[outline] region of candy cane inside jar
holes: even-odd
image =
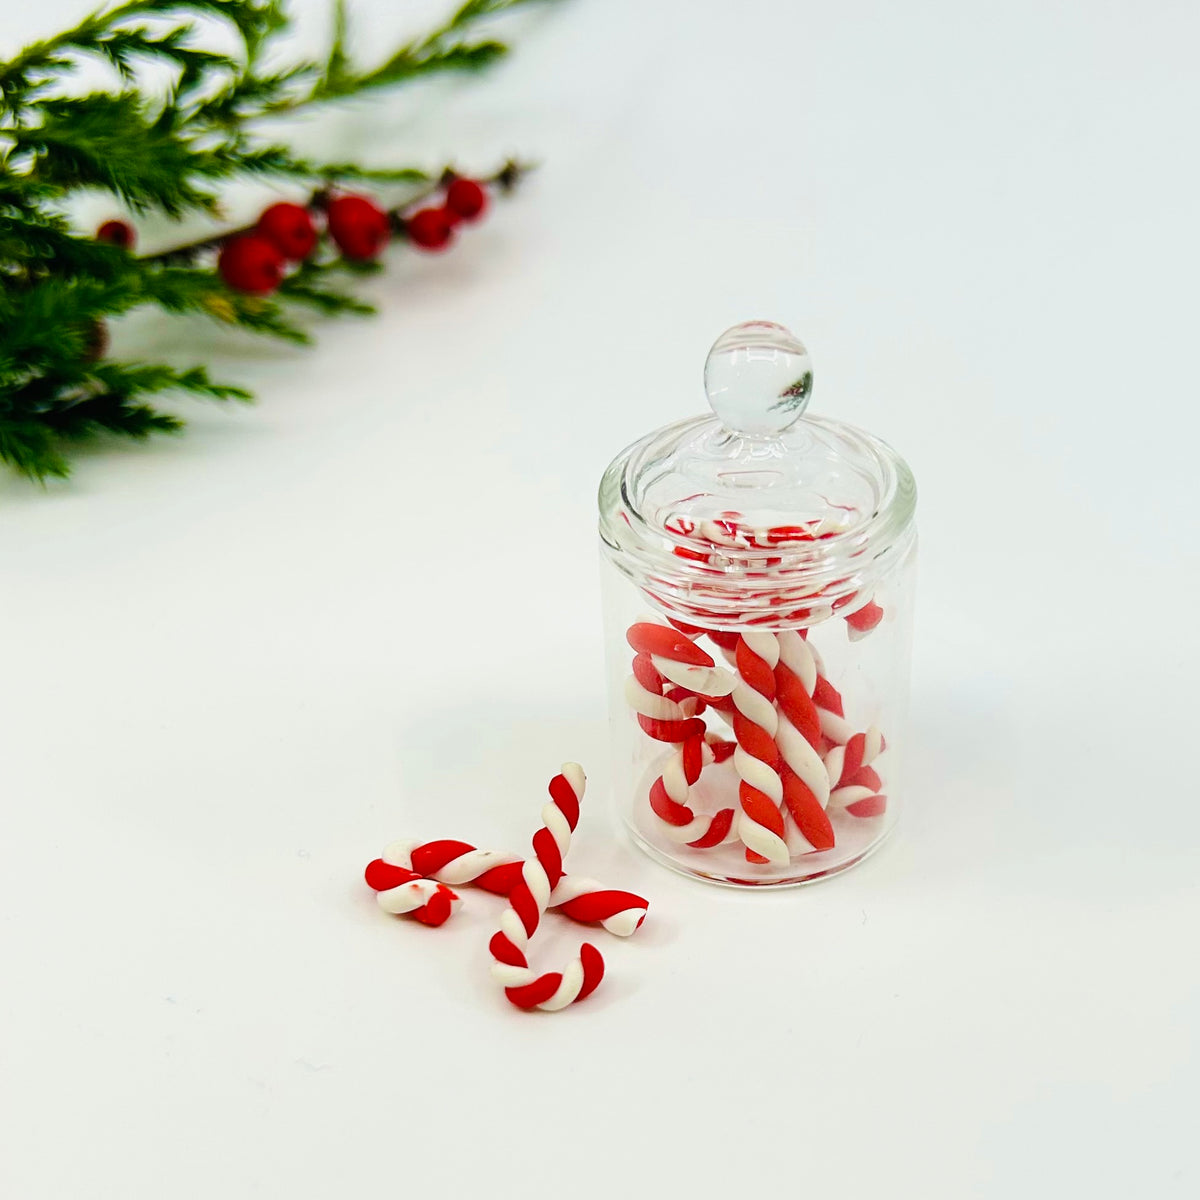
[[[867,856],[891,831],[904,805],[901,779],[915,568],[915,491],[908,467],[884,442],[850,425],[805,413],[812,388],[812,362],[800,341],[776,324],[750,321],[718,338],[705,365],[705,385],[712,413],[647,434],[618,455],[604,475],[599,493],[606,635],[609,663],[613,793],[619,816],[637,844],[666,865],[701,878],[750,888],[799,883],[837,873]]]

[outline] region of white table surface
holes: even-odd
[[[324,324],[310,352],[136,318],[117,331],[117,350],[205,362],[258,390],[254,408],[185,405],[187,437],[87,453],[69,484],[0,483],[2,838],[0,842],[0,1190],[15,1200],[253,1197],[783,1195],[967,1197],[1196,1196],[1198,854],[1196,369],[1198,11],[1186,4],[656,2],[579,0],[524,24],[513,60],[488,80],[365,103],[302,125],[300,137],[378,160],[488,167],[512,150],[541,158],[541,173],[446,258],[391,252],[377,319]],[[643,431],[699,409],[701,360],[717,332],[752,315],[782,320],[804,336],[816,360],[815,408],[876,430],[909,457],[921,486],[922,558],[908,814],[890,845],[856,872],[803,891],[739,896],[668,875],[614,837],[609,822],[593,486],[610,455]],[[590,1002],[550,1018],[516,1013],[490,985],[485,948],[500,902],[477,893],[443,931],[383,917],[360,877],[364,863],[397,835],[458,836],[506,850],[526,845],[548,777],[565,757],[584,762],[592,784],[571,867],[647,893],[652,920],[628,943],[601,936],[611,975]],[[375,51],[439,6],[356,1]],[[55,29],[86,6],[57,0],[5,14],[4,46]],[[321,35],[323,4],[302,4],[306,38]]]

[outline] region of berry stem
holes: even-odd
[[[182,244],[150,255],[140,256],[140,261],[170,265],[188,265],[206,251],[216,249],[235,237],[255,232],[258,218],[249,224]],[[457,174],[449,165],[437,176],[436,180],[387,211],[393,231],[402,236],[405,228],[405,214],[418,207],[445,187]],[[495,186],[505,193],[511,192],[521,180],[535,168],[535,164],[509,160],[490,176],[478,177],[478,182]],[[318,211],[323,210],[329,198],[329,187],[324,187],[314,191],[305,203],[304,207]]]

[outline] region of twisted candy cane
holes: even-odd
[[[825,810],[829,802],[830,782],[826,767],[816,749],[821,740],[820,717],[812,696],[817,680],[816,662],[806,640],[795,630],[777,633],[780,656],[775,669],[776,700],[780,716],[776,739],[783,761],[782,777],[784,802],[797,834],[787,839],[792,853],[829,849],[835,845],[834,831]]]
[[[629,936],[641,926],[647,914],[648,901],[632,893],[603,887],[594,880],[573,876],[563,876],[551,893],[548,906],[580,923],[598,923],[609,932],[618,936]]]
[[[864,606],[844,618],[846,622],[848,635],[851,641],[857,641],[864,637],[877,627],[883,618],[885,611],[872,599]]]
[[[720,750],[715,749],[704,737],[693,737],[678,747],[669,760],[662,774],[652,786],[649,799],[651,809],[662,822],[666,833],[670,839],[698,849],[710,848],[729,840],[733,828],[735,813],[732,808],[723,809],[710,816],[697,815],[687,804],[691,786],[697,781],[705,766],[719,759]],[[730,743],[717,743],[721,750],[730,750]]]
[[[675,689],[678,699],[663,695],[664,681],[648,655],[638,654],[633,661],[633,674],[626,680],[626,698],[644,732],[653,739],[674,744],[682,743],[693,737],[703,736],[705,725],[698,717],[703,705],[698,696]]]
[[[663,773],[650,788],[650,808],[663,824],[667,837],[703,849],[725,842],[733,827],[734,809],[724,809],[710,817],[698,816],[687,804],[690,790],[707,764],[717,759],[719,753],[706,742],[704,724],[697,717],[710,700],[718,703],[734,689],[735,677],[721,668],[682,631],[649,621],[635,623],[627,632],[627,640],[637,652],[626,693],[648,735],[676,745]],[[663,698],[664,679],[678,684]],[[663,720],[654,721],[647,714],[662,715]]]
[[[630,627],[626,637],[637,652],[633,661],[633,673],[626,682],[626,697],[644,732],[656,740],[677,744],[704,734],[705,725],[698,717],[705,703],[696,692],[673,689],[677,696],[664,696],[666,670],[682,678],[691,678],[696,682],[706,681],[712,673],[713,659],[671,629],[648,622],[640,622]],[[684,675],[685,670],[696,670],[697,676]]]
[[[668,532],[677,536],[700,541],[715,549],[752,550],[776,550],[782,547],[824,540],[837,535],[846,528],[845,521],[829,516],[799,524],[759,527],[745,524],[740,513],[727,510],[716,519],[704,519],[697,522],[681,515],[670,516],[663,524]],[[856,641],[864,637],[878,626],[884,615],[883,609],[872,599],[845,618],[849,640]],[[831,604],[821,603],[797,609],[789,615],[796,619],[806,619],[813,623],[826,619],[858,599],[858,592],[840,597]],[[716,566],[718,555],[712,550],[701,551],[688,546],[676,545],[672,552],[679,557]],[[771,568],[782,562],[781,556],[772,555],[761,559],[761,567]],[[750,623],[774,623],[777,613],[749,618]],[[847,515],[854,510],[845,507]]]
[[[746,847],[746,860],[758,863],[785,864],[789,861],[789,852],[784,836],[785,829],[780,807],[783,802],[783,782],[780,774],[781,756],[775,739],[779,722],[774,702],[776,690],[774,671],[780,656],[779,644],[775,635],[763,631],[739,635],[736,656],[740,678],[732,694],[737,711],[734,717],[734,730],[737,742],[733,763],[740,779],[739,796],[741,808],[737,824],[738,835]]]
[[[366,870],[366,882],[379,892],[378,901],[386,911],[395,911],[387,892],[380,890],[391,886],[389,871],[406,870],[427,881],[458,885],[470,884],[495,894],[508,896],[521,878],[523,860],[513,855],[478,849],[464,842],[446,839],[425,843],[401,840],[390,844]],[[599,923],[608,931],[619,936],[629,936],[640,926],[645,917],[648,905],[644,899],[630,892],[606,888],[593,880],[564,875],[550,897],[549,907],[580,923]]]
[[[826,742],[832,745],[844,745],[854,733],[852,726],[845,720],[843,699],[827,678],[824,665],[816,647],[809,644],[817,670],[817,678],[812,691],[812,697],[818,711],[821,733]]]
[[[390,913],[409,916],[431,927],[438,927],[446,922],[461,902],[455,892],[438,881],[427,879],[410,868],[375,859],[366,869],[366,881],[377,893],[377,900],[381,908]]]
[[[843,808],[854,817],[869,817],[879,815],[886,810],[887,797],[882,794],[882,781],[878,773],[870,764],[886,747],[886,741],[878,729],[872,727],[864,733],[857,733],[850,737],[844,746],[836,746],[826,755],[825,763],[833,788],[829,804]]]
[[[736,673],[736,651],[738,634],[719,630],[714,630],[688,624],[671,618],[670,624],[694,643],[702,636],[706,636],[719,650],[731,667]],[[703,696],[706,705],[716,711],[726,720],[731,723],[736,709],[732,699],[732,686],[729,694]],[[699,695],[684,688],[684,694]],[[736,677],[730,676],[731,682],[736,683]]]
[[[627,632],[627,641],[639,656],[648,656],[654,669],[664,678],[703,697],[719,697],[728,695],[732,690],[734,681],[728,672],[715,667],[714,660],[688,637],[670,626],[642,620],[632,625]]]
[[[582,945],[578,956],[560,973],[538,974],[529,967],[526,953],[553,891],[563,876],[563,860],[579,817],[579,808],[586,782],[581,766],[569,762],[550,783],[551,802],[542,809],[542,827],[533,835],[533,856],[523,862],[521,878],[510,892],[509,905],[501,917],[501,927],[488,944],[494,959],[492,975],[504,988],[507,999],[518,1008],[556,1011],[585,998],[598,986],[604,975],[603,957],[589,942]]]

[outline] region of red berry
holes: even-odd
[[[481,185],[472,179],[456,178],[450,184],[446,193],[446,207],[456,218],[467,221],[478,219],[486,210],[488,200],[487,193]]]
[[[113,219],[102,223],[95,234],[97,240],[112,244],[126,250],[132,251],[136,240],[135,230],[123,220]]]
[[[450,213],[444,208],[426,208],[415,213],[406,220],[406,232],[412,243],[422,249],[434,251],[446,248],[452,240],[454,220]]]
[[[274,245],[288,259],[299,262],[312,253],[317,241],[317,234],[310,215],[306,208],[296,203],[279,202],[268,207],[261,215],[255,231]]]
[[[390,238],[390,222],[387,214],[366,197],[354,195],[338,196],[328,203],[327,214],[328,228],[331,236],[345,257],[360,260],[374,259],[382,250]]]
[[[236,237],[227,242],[222,249],[218,261],[218,271],[227,284],[238,291],[261,294],[269,293],[279,286],[283,276],[284,257],[272,243],[254,233]]]

